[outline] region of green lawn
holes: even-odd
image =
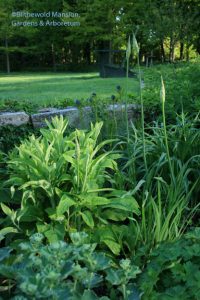
[[[110,98],[111,94],[116,94],[116,86],[119,85],[125,88],[126,86],[126,78],[100,78],[97,73],[56,73],[16,73],[9,75],[0,75],[0,102],[4,102],[1,100],[15,100],[19,101],[23,100],[34,102],[34,104],[44,105],[53,104],[58,101],[70,98],[71,100],[78,99],[87,99],[94,92],[97,94],[98,98]],[[128,91],[131,93],[135,93],[139,84],[136,79],[128,79]]]

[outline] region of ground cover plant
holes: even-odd
[[[30,237],[30,241],[22,243],[18,246],[19,257],[12,255],[13,249],[8,248],[4,250],[1,260],[7,261],[7,265],[1,265],[1,273],[9,277],[12,281],[10,288],[12,288],[12,284],[17,278],[17,285],[16,296],[12,299],[31,299],[35,298],[65,299],[99,299],[103,300],[110,299],[114,299],[123,295],[123,299],[127,299],[128,295],[132,297],[136,292],[134,284],[134,280],[140,272],[139,268],[131,264],[130,259],[123,259],[119,261],[119,266],[110,258],[105,255],[105,253],[95,251],[96,244],[88,243],[88,236],[83,232],[70,233],[72,242],[68,244],[62,241],[48,245],[41,243],[45,236],[37,233]],[[11,266],[8,262],[14,258]],[[38,274],[36,279],[33,270]],[[103,295],[108,295],[112,298],[109,298]],[[22,273],[22,268],[26,270]],[[97,293],[102,296],[97,297]]]
[[[152,251],[151,255],[150,264],[149,262],[140,280],[140,286],[144,293],[143,299],[164,299],[168,300],[173,299],[199,299],[200,295],[200,266],[199,251],[200,245],[199,232],[199,228],[197,228],[191,232],[188,232],[184,237],[178,240],[173,243],[169,242],[160,245]]]

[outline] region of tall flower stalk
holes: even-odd
[[[139,90],[140,96],[141,114],[141,118],[142,134],[143,152],[143,156],[145,168],[146,172],[147,170],[146,150],[145,136],[144,119],[144,107],[142,93],[142,84],[141,71],[139,57],[139,48],[134,32],[133,35],[133,42],[132,47],[135,54],[136,52],[137,60],[138,73],[139,79]]]
[[[175,179],[173,170],[170,157],[168,142],[167,133],[166,121],[165,114],[165,87],[162,76],[161,74],[161,85],[160,96],[162,107],[162,117],[163,121],[164,135],[166,150],[168,162],[172,178],[174,185],[175,183]]]
[[[129,137],[129,133],[128,116],[128,111],[127,107],[128,95],[128,86],[129,70],[129,64],[131,52],[131,46],[130,37],[129,35],[128,44],[127,42],[126,57],[126,93],[125,110],[126,126],[127,132],[127,136],[128,142],[129,144],[130,135]]]

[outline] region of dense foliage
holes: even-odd
[[[145,85],[143,92],[144,104],[146,109],[147,115],[147,120],[155,120],[156,117],[159,117],[161,111],[161,107],[159,102],[160,84],[160,74],[162,73],[165,81],[166,87],[166,94],[167,98],[166,107],[166,111],[167,119],[174,122],[177,112],[180,113],[183,111],[186,113],[190,113],[190,115],[194,115],[199,111],[200,107],[200,91],[199,84],[197,79],[200,75],[200,66],[199,59],[189,63],[177,63],[165,65],[159,65],[149,68],[144,69],[143,74]],[[137,98],[133,94],[133,99]]]
[[[13,299],[67,299],[76,300],[80,299],[85,300],[94,299],[99,299],[104,300],[120,298],[126,299],[128,295],[132,297],[136,294],[136,289],[134,285],[134,280],[140,272],[139,268],[131,264],[130,259],[123,259],[119,261],[119,265],[103,253],[95,251],[96,244],[88,243],[88,235],[79,232],[70,234],[72,242],[71,245],[61,241],[48,245],[43,245],[42,240],[44,237],[40,234],[36,234],[31,237],[29,242],[20,243],[17,250],[18,255],[12,255],[13,248],[3,248],[1,252],[1,259],[4,263],[0,265],[0,274],[17,281],[16,295]],[[106,297],[105,295],[110,296],[110,298]]]
[[[0,5],[0,59],[2,62],[2,71],[7,72],[13,71],[32,70],[80,70],[91,70],[90,65],[96,63],[98,56],[96,50],[103,49],[124,49],[127,37],[133,31],[137,32],[141,45],[141,56],[145,56],[148,64],[147,58],[153,56],[156,60],[165,61],[174,61],[175,58],[186,59],[200,51],[199,38],[199,8],[200,4],[199,0],[164,1],[152,0],[129,1],[117,0],[108,1],[104,0],[81,0],[77,1],[61,0],[52,1],[26,0],[21,1],[13,0],[1,0]],[[19,11],[30,12],[70,12],[79,14],[78,18],[67,18],[58,17],[53,19],[58,22],[65,21],[73,21],[80,22],[81,26],[74,27],[28,26],[12,26],[12,21],[25,21],[34,22],[38,21],[38,18],[20,18],[12,17],[11,13]],[[123,54],[115,55],[112,59],[111,55],[109,59],[118,64],[124,60]],[[44,23],[48,18],[41,18]]]
[[[67,121],[62,118],[55,118],[52,124],[48,123],[48,129],[41,129],[41,134],[38,138],[33,135],[24,141],[9,154],[8,169],[9,180],[0,187],[1,193],[11,187],[10,200],[2,201],[1,206],[2,210],[0,235],[2,243],[0,273],[2,277],[1,289],[8,300],[8,292],[16,299],[46,298],[55,299],[79,299],[81,294],[83,299],[153,299],[160,296],[167,300],[174,293],[186,299],[197,297],[199,284],[198,277],[191,278],[188,272],[193,268],[198,275],[199,267],[197,252],[199,245],[198,229],[193,233],[185,235],[191,224],[198,226],[199,188],[199,144],[198,117],[190,121],[183,113],[177,120],[177,125],[168,125],[167,132],[170,152],[171,168],[166,153],[165,135],[164,128],[158,124],[149,127],[145,134],[145,152],[148,172],[146,172],[143,157],[142,129],[130,128],[129,139],[99,141],[99,134],[103,123],[96,123],[88,133],[80,129],[66,134]],[[177,276],[173,288],[170,284],[170,276]],[[2,152],[1,157],[1,166],[7,162]],[[6,181],[3,175],[0,180]],[[31,242],[26,242],[29,236]],[[85,278],[91,279],[86,283]],[[26,272],[21,272],[22,267]],[[191,279],[191,285],[187,282]]]
[[[200,236],[199,228],[193,231],[188,233],[181,239],[173,243],[170,242],[162,244],[152,251],[150,258],[150,262],[148,263],[143,275],[140,279],[141,289],[144,293],[143,299],[163,299],[167,300],[174,299],[178,300],[181,299],[185,300],[190,299],[198,300],[200,296],[200,255],[199,251],[200,245]]]

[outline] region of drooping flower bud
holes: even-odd
[[[131,48],[130,37],[129,35],[128,44],[127,42],[126,56],[126,60],[129,60],[131,53]]]
[[[164,84],[162,74],[161,77],[161,83],[160,96],[161,102],[164,103],[165,101],[165,85]]]
[[[132,47],[134,52],[138,55],[139,55],[139,48],[134,32],[133,34],[133,40]]]

